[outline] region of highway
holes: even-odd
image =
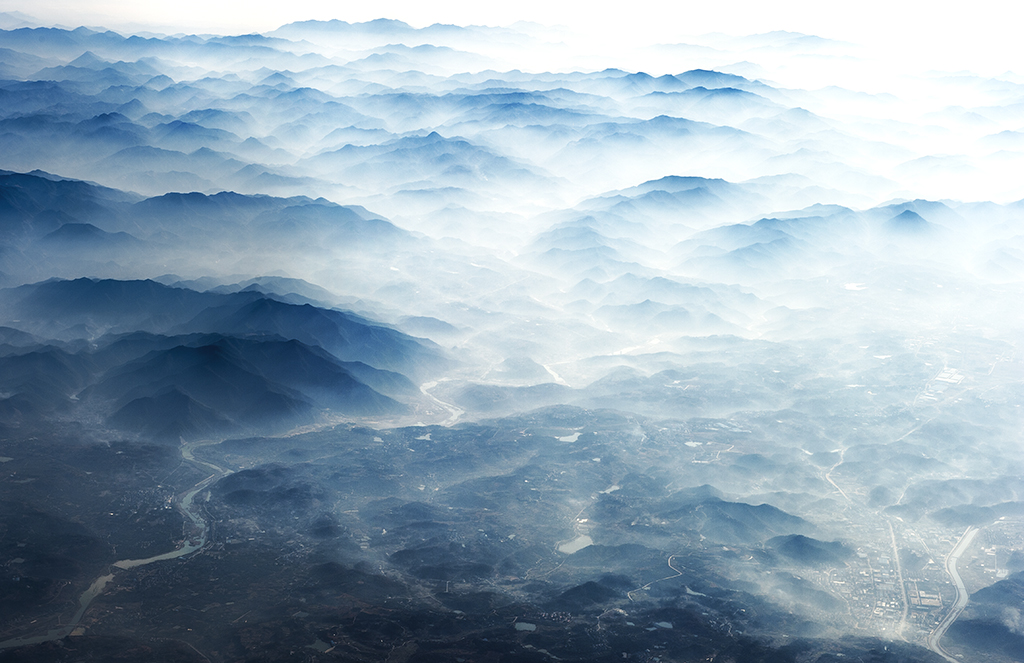
[[[941,647],[940,640],[949,628],[956,620],[967,606],[969,599],[969,595],[957,569],[958,560],[974,539],[979,530],[972,526],[967,528],[945,559],[945,569],[953,581],[956,591],[956,600],[945,617],[927,638],[927,647],[951,663],[961,663],[958,659],[951,656]]]

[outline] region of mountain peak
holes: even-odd
[[[100,58],[90,51],[87,51],[67,64],[70,66],[85,68],[102,68],[108,66],[110,62]]]

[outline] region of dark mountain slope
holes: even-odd
[[[26,174],[0,170],[0,238],[13,239],[27,235],[41,235],[55,230],[58,226],[45,220],[37,225],[37,220],[47,212],[58,212],[69,221],[102,223],[104,219],[120,216],[128,205],[138,200],[134,195],[76,180],[63,179],[40,171]]]
[[[450,364],[441,349],[430,341],[414,338],[351,313],[308,305],[285,304],[252,289],[231,293],[202,292],[164,285],[151,280],[137,281],[102,280],[82,278],[70,281],[54,280],[0,291],[0,302],[10,320],[19,320],[11,326],[48,338],[95,338],[105,333],[151,332],[202,333],[273,336],[323,348],[343,361],[355,362],[412,376],[417,376],[442,369]]]
[[[842,564],[845,559],[851,556],[853,551],[838,541],[827,542],[797,534],[770,538],[766,544],[787,559],[802,565],[831,565]]]
[[[210,306],[223,305],[228,299],[224,296],[165,286],[150,280],[138,281],[102,280],[82,278],[68,281],[53,280],[0,291],[0,302],[6,305],[9,315],[19,320],[18,326],[46,337],[70,339],[97,336],[104,332],[150,331],[159,332],[194,316]],[[259,293],[245,293],[234,297],[253,299],[260,297]]]
[[[689,496],[671,497],[661,504],[656,512],[662,518],[675,520],[689,528],[698,531],[710,540],[727,544],[748,544],[761,542],[776,536],[797,533],[813,533],[814,526],[805,520],[767,504],[755,505],[727,501],[714,497],[696,500]]]
[[[253,334],[270,334],[321,347],[344,361],[362,361],[375,367],[412,376],[422,376],[449,365],[440,348],[429,341],[413,338],[350,313],[320,308],[309,305],[293,305],[262,297],[253,301],[234,300],[226,305],[208,309],[180,327],[183,332],[217,332],[236,335]]]
[[[178,389],[171,388],[155,395],[141,397],[131,401],[118,410],[106,420],[109,424],[120,429],[133,430],[158,440],[167,440],[190,439],[226,430],[230,427],[230,422],[210,408],[202,405]]]

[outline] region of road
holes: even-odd
[[[668,557],[667,564],[675,573],[669,576],[651,581],[636,589],[630,591],[626,594],[630,601],[634,601],[632,594],[649,589],[653,584],[667,580],[673,579],[683,575],[682,570],[679,569],[672,564],[673,559],[679,555],[672,555]],[[687,593],[694,593],[687,586]]]
[[[890,531],[893,553],[893,560],[896,566],[897,579],[902,595],[903,610],[901,618],[897,628],[897,633],[898,637],[903,638],[903,633],[909,612],[909,598],[903,576],[898,547],[893,526],[890,519],[888,526]]]
[[[941,647],[940,640],[948,629],[956,620],[967,606],[969,599],[969,595],[957,569],[958,560],[974,539],[979,530],[972,526],[967,528],[945,559],[945,569],[953,581],[956,591],[956,600],[945,617],[927,638],[927,647],[951,663],[961,663],[958,659],[952,657]]]
[[[845,448],[840,449],[840,459],[825,473],[825,479],[845,498],[848,503],[852,503],[851,499],[834,481],[831,477],[832,472],[840,465],[844,463],[845,452]]]

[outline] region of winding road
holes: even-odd
[[[840,449],[840,458],[825,474],[825,479],[845,498],[848,503],[852,503],[851,499],[835,482],[831,477],[832,472],[840,465],[844,463],[845,452],[846,448]]]
[[[672,564],[673,559],[679,555],[674,555],[668,556],[667,563],[669,568],[676,572],[672,575],[668,576],[651,581],[642,586],[628,592],[627,595],[630,601],[635,601],[632,595],[637,592],[644,591],[648,589],[656,583],[676,578],[682,576],[683,572]],[[688,586],[687,589],[686,587],[687,593],[692,593]]]
[[[948,629],[956,620],[967,606],[969,599],[969,595],[957,569],[958,560],[972,542],[979,530],[972,526],[967,528],[945,559],[945,569],[953,581],[956,591],[956,600],[945,617],[927,638],[927,647],[951,663],[961,663],[958,659],[951,656],[941,647],[940,640]]]
[[[209,524],[201,514],[201,507],[195,504],[194,498],[213,483],[231,472],[211,463],[195,459],[192,451],[195,447],[213,443],[208,441],[184,444],[180,448],[182,459],[197,466],[211,470],[211,474],[200,481],[182,495],[176,507],[199,534],[185,537],[179,546],[174,550],[147,558],[119,560],[113,563],[110,572],[97,577],[79,597],[79,607],[70,622],[56,629],[51,629],[42,634],[14,638],[0,642],[0,650],[58,640],[67,637],[77,628],[93,600],[103,592],[106,586],[115,576],[117,572],[157,562],[179,558],[194,553],[206,545],[210,529]]]

